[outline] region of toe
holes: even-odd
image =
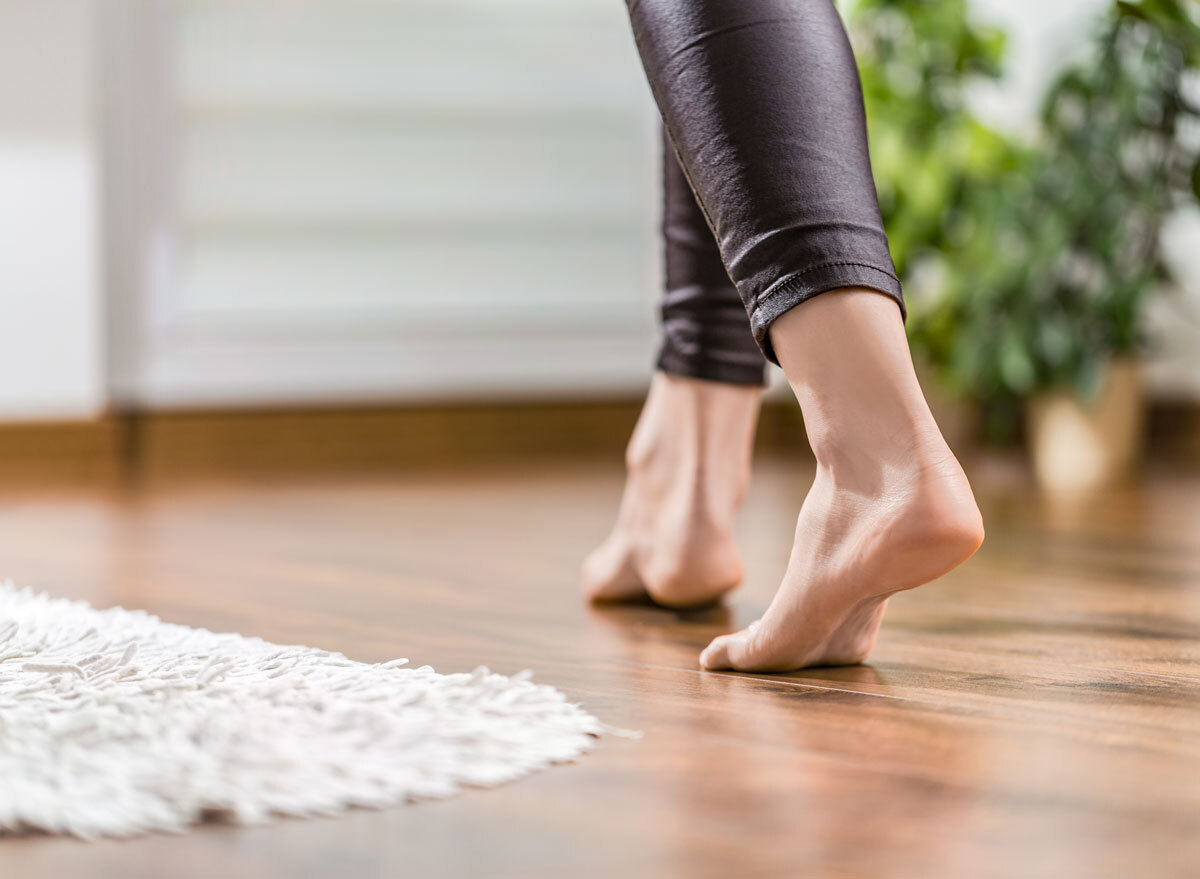
[[[716,638],[700,653],[699,661],[702,668],[708,670],[720,670],[730,668],[727,646],[728,636],[723,635]]]
[[[743,630],[716,638],[701,654],[701,666],[709,670],[728,669],[747,672],[763,672],[784,671],[799,667],[800,663],[779,658],[778,651],[771,649],[772,638],[764,637],[763,621],[756,621]]]
[[[751,630],[747,629],[733,634],[718,636],[702,652],[700,656],[701,667],[708,670],[736,669],[740,666],[739,659],[743,657],[746,651],[745,643],[751,634]]]

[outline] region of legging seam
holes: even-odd
[[[842,266],[854,266],[870,269],[881,273],[899,283],[899,279],[894,273],[874,265],[855,261],[836,261],[824,263],[809,267],[791,275],[785,280],[756,297],[755,302],[756,307],[776,296],[787,291],[794,281],[807,274],[823,269]]]

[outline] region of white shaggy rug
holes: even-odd
[[[403,658],[374,666],[350,660],[339,654],[165,623],[146,613],[115,608],[98,612],[85,603],[62,600],[0,583],[0,832],[39,830],[85,837],[134,835],[150,831],[177,831],[208,817],[253,824],[277,815],[331,815],[353,806],[381,807],[417,798],[447,797],[469,786],[493,786],[582,754],[604,727],[554,688],[533,683],[528,672],[508,678],[481,668],[469,674],[438,675],[430,667],[405,668]]]

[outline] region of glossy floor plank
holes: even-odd
[[[1200,473],[1151,473],[1143,485],[1083,501],[1040,497],[1019,480],[981,473],[976,479],[990,534],[978,557],[933,585],[895,598],[870,665],[761,677],[699,671],[695,656],[713,635],[747,623],[764,610],[785,562],[795,515],[811,474],[804,465],[765,461],[758,468],[741,526],[748,584],[723,606],[681,613],[647,607],[588,609],[576,599],[578,559],[604,535],[620,493],[620,470],[590,463],[516,466],[474,473],[301,482],[191,483],[122,494],[26,494],[0,498],[0,539],[7,575],[58,594],[147,609],[173,621],[335,649],[369,662],[401,656],[451,672],[485,664],[505,673],[529,667],[614,726],[643,730],[642,740],[607,738],[583,760],[492,791],[332,820],[282,821],[263,829],[207,826],[183,837],[87,844],[48,838],[0,840],[0,875],[28,877],[626,876],[1113,877],[1194,876],[1200,859]]]

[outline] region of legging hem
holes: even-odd
[[[810,267],[773,286],[759,297],[751,315],[751,325],[754,336],[765,358],[772,364],[779,365],[768,335],[770,326],[788,310],[822,293],[845,288],[866,288],[886,295],[894,300],[900,309],[902,320],[907,318],[900,281],[894,274],[869,264],[850,262],[834,262]]]
[[[759,364],[754,365],[723,362],[701,356],[691,357],[669,349],[665,349],[660,352],[656,361],[656,368],[660,371],[669,374],[689,378],[745,386],[762,386],[766,385],[765,365]]]

